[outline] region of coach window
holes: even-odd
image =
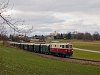
[[[64,48],[64,45],[62,45],[62,48]]]

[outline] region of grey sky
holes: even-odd
[[[92,33],[97,31],[100,32],[100,20],[99,22],[100,18],[100,0],[10,0],[10,7],[13,3],[14,5],[13,9],[10,12],[14,18],[19,18],[25,20],[29,25],[33,25],[34,29],[34,33],[32,34],[49,34],[51,32],[55,31],[64,33],[69,32],[75,31],[86,32],[90,32]]]
[[[13,0],[13,2],[15,6],[16,9],[24,11],[29,11],[27,10],[34,11],[54,11],[63,12],[66,11],[64,12],[81,11],[85,12],[88,11],[99,11],[96,9],[100,9],[100,1],[98,0],[15,0],[17,1]]]

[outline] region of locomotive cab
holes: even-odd
[[[64,57],[71,56],[72,56],[73,52],[72,44],[60,43],[54,43],[50,45],[50,52],[59,56],[59,55],[63,55]]]

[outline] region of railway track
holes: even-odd
[[[79,58],[68,58],[71,59],[80,60],[84,61],[95,62],[99,62],[100,64],[100,61],[96,60],[92,60]]]
[[[83,64],[87,64],[100,66],[100,61],[98,60],[94,60],[81,58],[77,58],[71,57],[73,58],[68,58],[66,59],[73,61],[71,62],[75,62]]]
[[[39,55],[39,56],[51,59],[58,60],[66,62],[71,62],[83,64],[89,65],[100,66],[100,61],[98,60],[92,60],[81,58],[73,58],[75,57],[69,58],[64,58],[50,55],[39,54],[37,52],[37,55]]]

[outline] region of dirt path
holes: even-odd
[[[85,49],[75,48],[72,49],[83,51],[93,52],[96,53],[100,53],[100,51],[97,51]]]

